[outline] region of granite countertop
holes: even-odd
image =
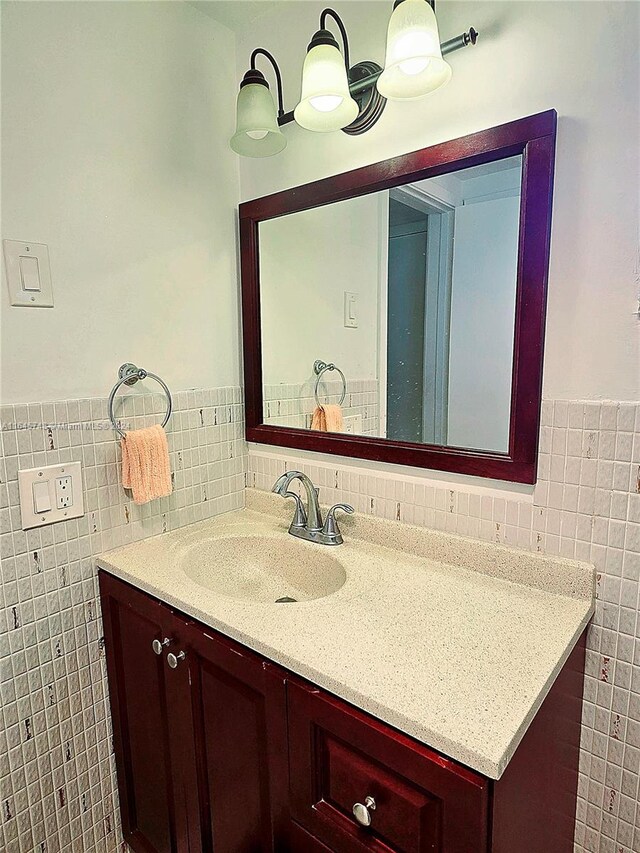
[[[331,549],[286,536],[293,505],[273,495],[247,490],[247,508],[108,552],[96,559],[97,566],[149,593],[452,758],[493,779],[500,778],[528,726],[593,613],[595,573],[592,565],[559,558],[552,558],[367,516],[340,517],[345,544]],[[206,540],[211,558],[210,572],[215,572],[215,540],[244,537],[273,537],[273,546],[293,542],[311,574],[316,560],[328,554],[344,566],[347,582],[328,597],[288,604],[258,603],[214,592],[193,581],[181,567],[181,559],[193,544]]]

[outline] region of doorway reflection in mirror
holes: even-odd
[[[522,158],[515,156],[260,223],[260,262],[265,424],[309,429],[315,405],[313,363],[319,358],[339,364],[345,373],[347,390],[343,406],[344,431],[417,443],[507,452],[512,381]],[[338,404],[342,391],[342,379],[325,374],[319,386],[323,403]]]

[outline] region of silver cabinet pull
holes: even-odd
[[[181,651],[176,655],[170,652],[167,656],[167,662],[170,668],[174,669],[178,666],[179,662],[185,659],[186,655],[184,651]]]
[[[161,655],[164,647],[168,646],[172,642],[170,638],[165,637],[162,641],[154,639],[152,643],[152,649],[156,655]]]
[[[354,804],[352,811],[357,822],[362,826],[367,827],[371,825],[372,817],[370,812],[376,810],[376,804],[374,798],[370,796],[367,796],[363,804],[358,802]]]

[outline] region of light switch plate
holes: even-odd
[[[344,291],[344,328],[358,328],[358,293],[350,292]]]
[[[79,517],[84,516],[84,509],[81,466],[80,461],[18,471],[18,476],[22,529],[25,530]],[[35,504],[37,499],[39,506],[50,505],[50,509],[37,513]],[[48,493],[48,503],[43,495],[45,482]]]
[[[11,305],[26,307],[53,307],[53,298],[48,246],[44,244],[11,240],[4,240],[3,245],[6,271]]]

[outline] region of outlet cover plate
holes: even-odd
[[[344,417],[344,432],[348,434],[363,435],[363,416],[359,412],[358,414]]]
[[[63,464],[29,469],[18,471],[18,476],[22,529],[25,530],[79,517],[84,516],[84,508],[81,466],[81,462],[71,462]],[[45,512],[35,513],[33,484],[47,482],[51,509]],[[63,508],[57,509],[57,480],[71,476],[71,504]]]

